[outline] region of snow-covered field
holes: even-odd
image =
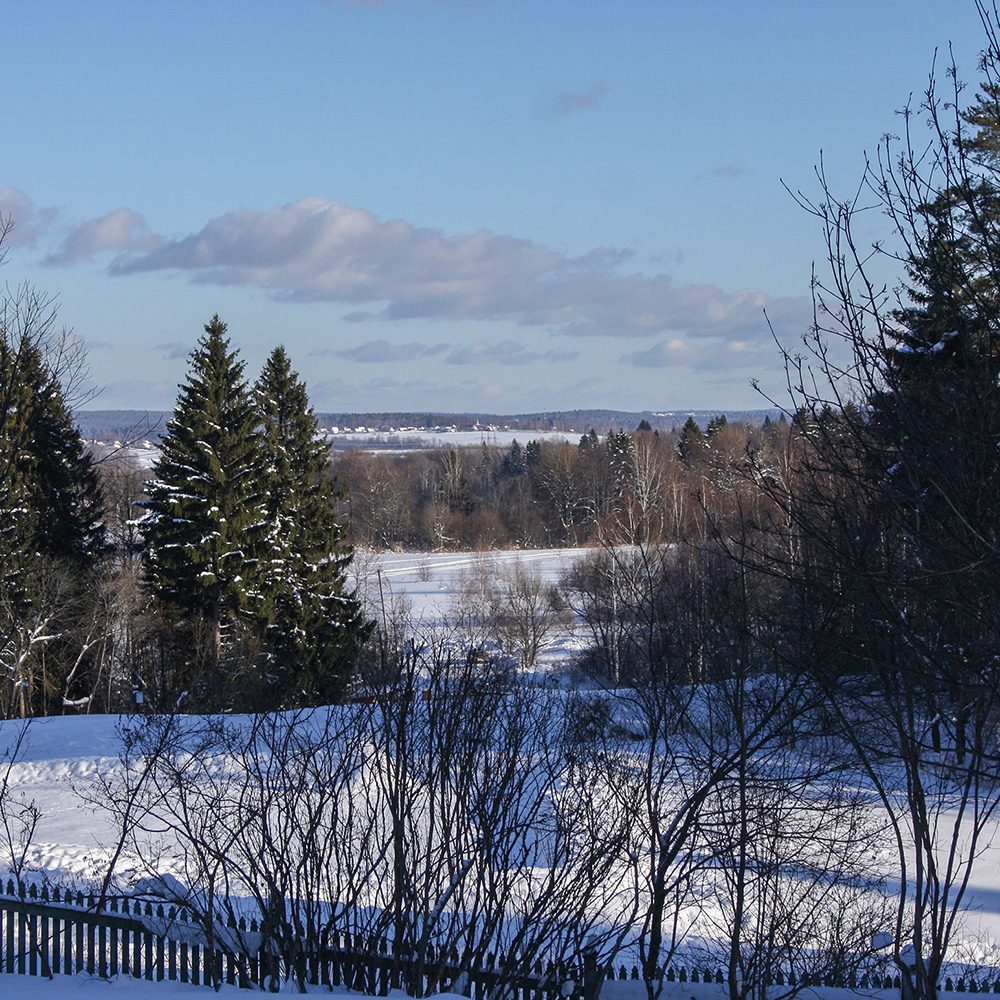
[[[21,1000],[54,1000],[63,996],[87,1000],[91,998],[108,997],[112,1000],[162,1000],[219,996],[224,1000],[236,1000],[247,996],[247,992],[224,984],[217,993],[212,987],[196,986],[174,982],[148,982],[119,976],[110,981],[83,974],[71,977],[58,976],[51,981],[37,977],[0,974],[0,989]],[[668,983],[664,987],[660,1000],[726,1000],[728,994],[723,986],[714,984]],[[855,991],[846,989],[823,988],[806,990],[800,995],[806,1000],[857,1000],[862,997],[872,1000],[896,1000],[898,991],[888,990]],[[646,990],[641,982],[627,981],[606,984],[601,993],[601,1000],[646,1000]],[[458,994],[445,993],[433,995],[425,1000],[469,1000]],[[333,995],[359,997],[358,993],[344,989],[333,989]],[[325,987],[307,987],[307,993],[332,995]],[[299,992],[289,985],[279,992],[284,993]],[[390,997],[405,997],[401,991],[391,991]]]
[[[57,879],[85,879],[97,875],[115,837],[114,826],[94,800],[100,797],[100,776],[110,777],[119,760],[118,717],[98,715],[35,719],[30,722],[20,760],[11,774],[12,794],[36,803],[41,814],[28,865]],[[482,571],[521,564],[534,570],[547,582],[556,583],[564,569],[587,553],[588,549],[482,553],[358,554],[358,568],[372,605],[379,598],[378,575],[382,577],[382,594],[387,602],[405,594],[413,622],[431,625],[442,622],[461,593],[464,582]],[[564,632],[542,654],[541,661],[553,669],[571,650],[575,641]],[[11,745],[25,723],[0,721],[0,751]]]
[[[344,431],[328,435],[329,443],[336,449],[351,448],[376,450],[381,452],[462,447],[477,447],[483,444],[505,448],[509,448],[515,439],[522,445],[530,441],[569,441],[576,444],[587,429],[566,432],[545,430],[496,430],[484,428],[479,430],[467,431],[422,429],[360,432]]]
[[[117,835],[108,814],[100,808],[101,782],[119,768],[119,718],[106,716],[81,716],[32,720],[27,729],[19,762],[10,771],[10,795],[38,806],[40,816],[26,868],[60,883],[86,884],[102,872]],[[406,608],[411,621],[433,627],[445,622],[459,600],[482,575],[509,572],[518,565],[554,585],[566,571],[592,549],[473,553],[357,553],[357,583],[372,611],[384,604]],[[1000,841],[995,823],[970,883],[962,938],[967,942],[957,959],[995,965],[1000,941]],[[14,984],[24,997],[89,994],[109,989],[123,1000],[190,993],[195,987],[172,984],[109,984],[84,977],[57,978],[54,986],[44,981],[0,976],[0,990]],[[569,629],[562,629],[542,652],[539,669],[565,681],[562,669],[580,641]],[[24,722],[0,721],[0,751],[12,744],[23,730]],[[706,1000],[722,993],[707,985],[684,984],[681,995]],[[608,992],[627,1000],[624,982]],[[822,990],[827,1000],[837,991]],[[676,992],[683,984],[671,984]]]
[[[568,441],[576,444],[585,431],[571,431],[527,430],[517,431],[484,429],[475,431],[419,430],[366,431],[362,432],[344,431],[326,435],[333,450],[353,449],[383,453],[393,453],[461,447],[478,447],[484,444],[508,449],[515,439],[523,445],[530,441]],[[123,448],[117,441],[113,445],[138,468],[150,469],[159,457],[159,448],[149,440],[140,444]],[[94,444],[95,450],[102,455],[112,451],[112,445]]]
[[[508,574],[520,566],[547,585],[556,585],[574,564],[595,552],[592,548],[531,550],[494,550],[482,552],[463,552],[409,553],[356,551],[354,566],[356,588],[372,609],[389,595],[405,597],[412,621],[427,625],[442,624],[466,591],[483,574],[495,577]],[[556,637],[542,658],[557,665],[576,647],[571,634],[566,630]],[[382,581],[382,594],[377,593],[379,574]]]

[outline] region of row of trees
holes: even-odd
[[[337,457],[337,477],[347,486],[352,541],[375,548],[474,549],[596,544],[623,536],[635,542],[676,541],[703,531],[702,501],[718,499],[715,510],[724,511],[733,482],[733,467],[750,448],[781,452],[789,431],[787,420],[767,421],[763,427],[729,423],[721,416],[703,431],[693,419],[671,433],[654,432],[647,427],[611,433],[601,440],[592,430],[576,443],[531,440],[504,448],[491,445],[405,455],[381,455],[351,451]]]
[[[244,380],[244,365],[229,347],[224,324],[215,316],[195,351],[151,483],[114,453],[96,463],[73,424],[72,406],[84,401],[85,365],[80,346],[68,331],[57,328],[52,303],[27,285],[2,298],[0,317],[0,717],[128,708],[139,691],[154,707],[173,704],[183,695],[187,708],[328,702],[340,694],[366,630],[345,581],[351,553],[338,517],[341,498],[302,383],[282,348],[275,349],[253,387]],[[13,225],[6,219],[0,227],[0,244]]]
[[[147,512],[138,525],[144,541],[144,573],[171,629],[159,638],[168,662],[178,674],[173,687],[198,685],[197,704],[209,706],[234,702],[236,690],[258,687],[272,703],[330,702],[340,695],[365,631],[359,610],[344,583],[351,556],[337,515],[341,493],[330,472],[329,450],[318,434],[305,389],[282,347],[275,348],[253,388],[244,379],[244,364],[230,348],[225,325],[215,315],[194,352],[143,505]]]

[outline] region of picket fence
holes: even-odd
[[[125,899],[109,899],[105,909],[97,911],[98,898],[81,893],[9,880],[5,888],[0,882],[0,973],[48,977],[84,973],[106,979],[121,975],[156,981],[168,980],[208,986],[223,984],[260,989],[270,977],[282,981],[295,977],[314,985],[341,986],[380,997],[399,987],[416,996],[457,986],[473,1000],[484,1000],[500,988],[509,1000],[597,1000],[603,982],[641,979],[638,966],[610,965],[599,968],[594,955],[585,955],[579,965],[534,962],[513,976],[499,970],[506,964],[504,957],[489,956],[488,967],[470,969],[455,956],[419,961],[404,957],[353,950],[346,936],[335,946],[316,954],[303,954],[293,969],[270,954],[209,945],[203,933],[182,908]],[[766,985],[784,986],[841,987],[864,990],[900,989],[900,978],[868,973],[821,977],[778,970]],[[938,988],[946,992],[1000,993],[1000,978],[970,975],[948,979]],[[721,970],[670,967],[662,973],[666,982],[724,984],[726,978]],[[232,941],[252,939],[259,931],[256,921],[228,922],[233,934],[218,933]]]
[[[495,994],[500,986],[512,1000],[596,1000],[602,975],[593,956],[578,966],[536,962],[513,976],[501,970],[504,958],[491,956],[486,968],[465,968],[454,955],[418,961],[404,956],[356,951],[344,935],[335,947],[300,956],[294,967],[262,951],[247,953],[220,945],[218,940],[252,940],[260,933],[256,921],[231,921],[215,933],[215,946],[210,946],[203,931],[182,908],[126,899],[110,899],[99,913],[97,897],[50,887],[10,882],[0,888],[0,972],[34,976],[86,974],[106,978],[122,975],[153,981],[171,980],[200,985],[230,984],[244,988],[259,988],[272,978],[280,982],[297,977],[312,985],[341,986],[372,995],[386,996],[390,989],[402,988],[413,995],[422,995],[459,984],[475,1000]]]

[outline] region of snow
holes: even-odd
[[[520,430],[516,431],[483,429],[471,431],[440,429],[404,429],[384,431],[331,431],[324,436],[332,447],[338,450],[349,448],[387,453],[431,449],[488,445],[509,448],[515,439],[522,445],[533,440],[578,442],[583,431]],[[140,445],[121,448],[118,452],[127,457],[138,469],[152,469],[160,458],[161,449],[156,445],[144,440]],[[199,471],[187,467],[191,473]]]
[[[188,998],[192,1000],[217,996],[227,1000],[246,1000],[249,991],[223,984],[218,991],[208,986],[197,986],[164,980],[159,982],[133,979],[126,976],[117,976],[109,980],[83,974],[72,976],[55,976],[53,980],[22,975],[0,973],[0,987],[8,995],[17,996],[19,1000],[57,1000],[63,996],[87,1000],[91,998],[108,997],[112,1000],[168,1000],[172,998]],[[339,988],[330,991],[325,986],[306,987],[309,994],[335,995],[359,997],[357,992]],[[454,994],[437,994],[427,1000],[469,1000]],[[299,993],[292,983],[278,991],[282,994]],[[399,990],[390,992],[390,997],[404,997]]]
[[[121,976],[108,980],[84,974],[72,976],[55,976],[51,981],[45,978],[14,974],[8,975],[0,974],[0,987],[21,1000],[56,1000],[61,997],[72,997],[87,1000],[92,997],[109,997],[113,1000],[164,1000],[171,997],[186,997],[194,1000],[198,997],[220,996],[232,1000],[237,997],[246,997],[248,993],[233,986],[222,986],[218,993],[211,987],[190,985],[167,981],[152,982]]]
[[[544,430],[497,430],[484,428],[479,430],[461,431],[450,429],[407,429],[384,431],[345,431],[328,435],[327,439],[336,450],[351,448],[389,452],[461,447],[478,447],[484,444],[508,449],[515,439],[523,445],[530,441],[568,441],[577,444],[582,432],[567,432]]]
[[[35,838],[25,860],[29,879],[48,878],[62,885],[83,885],[99,875],[117,840],[111,816],[99,807],[103,779],[111,778],[119,767],[119,717],[95,715],[36,719],[27,724],[21,759],[10,770],[11,794],[37,806],[41,814]],[[442,624],[465,589],[481,574],[503,572],[519,564],[553,585],[575,562],[593,553],[592,549],[494,551],[482,553],[376,553],[358,550],[353,570],[359,591],[372,608],[376,602],[408,602],[412,621],[427,628]],[[976,866],[967,896],[961,959],[997,966],[996,944],[1000,938],[1000,825],[994,822]],[[171,983],[149,983],[121,977],[109,982],[86,976],[58,977],[52,982],[37,978],[0,975],[0,987],[18,990],[23,1000],[108,992],[123,999],[188,995],[207,988]],[[665,983],[663,1000],[723,1000],[724,987],[713,984]],[[557,674],[579,641],[566,629],[543,651],[539,670]],[[606,983],[602,1000],[643,1000],[645,992],[640,981]],[[17,721],[0,721],[0,752],[14,744],[26,725]],[[846,1000],[852,990],[813,990],[825,1000]],[[872,991],[866,995],[888,998],[894,991]],[[222,987],[226,995],[236,995],[233,987]]]
[[[100,779],[112,776],[119,763],[118,716],[82,715],[34,719],[29,724],[20,762],[12,768],[11,781],[13,793],[37,804],[42,814],[28,859],[28,867],[59,882],[76,884],[97,876],[115,843],[116,832],[109,815],[94,803],[101,795]],[[411,602],[411,619],[418,625],[430,627],[443,621],[469,578],[485,569],[510,568],[518,563],[538,572],[545,582],[554,584],[568,567],[593,549],[507,551],[480,553],[378,553],[359,551],[353,568],[369,601],[378,600],[378,574],[382,579],[382,591],[387,604],[400,595]],[[568,632],[557,636],[541,656],[541,665],[551,669],[573,651],[575,640]],[[25,724],[16,720],[0,721],[0,752],[13,745]]]

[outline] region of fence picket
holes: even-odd
[[[23,912],[15,911],[18,926],[17,931],[18,948],[17,953],[17,972],[23,976],[26,972],[26,925]]]
[[[34,976],[38,976],[38,931],[37,916],[31,913],[28,917],[28,961],[29,975]]]
[[[144,930],[141,934],[143,941],[143,960],[144,966],[143,973],[146,980],[153,980],[153,938],[150,932]]]

